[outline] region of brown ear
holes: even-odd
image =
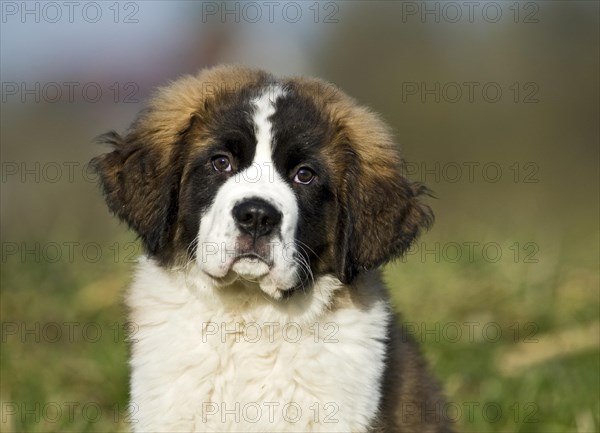
[[[100,137],[99,141],[112,145],[115,150],[92,159],[91,165],[99,175],[99,182],[110,210],[139,234],[147,251],[150,255],[163,258],[169,255],[169,243],[173,237],[178,209],[178,193],[181,170],[177,161],[164,150],[156,146],[151,145],[133,131],[124,138],[112,131]]]
[[[201,71],[197,76],[185,76],[165,87],[159,88],[146,109],[141,112],[130,131],[124,138],[113,132],[100,137],[100,141],[112,145],[113,151],[93,159],[91,163],[99,175],[99,181],[110,209],[140,235],[148,253],[165,263],[175,259],[174,242],[178,212],[179,188],[182,175],[186,134],[192,127],[192,123],[198,119],[195,115],[205,109],[209,102],[214,100],[223,93],[266,80],[269,76],[261,71],[233,65],[217,67]]]
[[[401,256],[418,236],[422,229],[427,229],[433,224],[433,215],[429,207],[420,202],[420,196],[429,195],[429,191],[423,184],[411,182],[403,176],[400,167],[389,166],[378,172],[372,171],[368,176],[360,167],[361,163],[357,160],[352,169],[346,172],[346,186],[340,205],[340,223],[338,227],[338,276],[343,283],[350,283],[359,272],[375,268]],[[361,164],[369,164],[365,160]]]
[[[430,193],[424,185],[409,181],[403,174],[403,161],[388,127],[378,116],[365,107],[359,105],[335,86],[317,79],[295,78],[296,90],[310,97],[323,110],[333,128],[325,156],[331,166],[336,185],[340,186],[336,192],[338,222],[333,247],[337,277],[344,283],[350,283],[359,272],[378,267],[400,256],[406,251],[422,230],[430,227],[434,218],[429,207],[420,202],[420,198]]]

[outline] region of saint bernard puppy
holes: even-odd
[[[125,300],[136,331],[131,338],[131,428],[136,432],[450,432],[443,398],[414,342],[405,334],[391,309],[379,267],[402,254],[432,219],[430,209],[419,201],[429,190],[403,177],[402,160],[385,123],[328,82],[307,78],[278,79],[263,71],[237,66],[222,66],[184,77],[161,89],[123,137],[113,132],[102,137],[114,150],[92,160],[109,209],[138,233],[145,248]]]

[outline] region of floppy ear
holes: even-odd
[[[181,171],[175,157],[169,154],[168,150],[147,142],[148,137],[138,135],[134,130],[124,138],[113,131],[99,137],[99,141],[112,145],[115,150],[92,159],[91,164],[98,174],[99,182],[110,210],[139,234],[146,250],[150,255],[160,258],[168,257],[171,243],[174,233],[178,210],[178,194]]]
[[[184,164],[186,135],[191,129],[198,113],[206,109],[208,102],[216,99],[222,93],[252,83],[260,83],[268,78],[264,72],[239,66],[219,66],[201,71],[197,76],[185,76],[167,86],[158,89],[145,110],[141,112],[128,134],[124,138],[113,132],[101,136],[100,141],[112,145],[113,151],[95,158],[90,162],[99,175],[99,180],[107,203],[112,212],[139,234],[148,253],[158,259],[164,264],[173,262],[175,258],[176,226],[179,209],[179,190]]]
[[[387,165],[381,160],[369,160],[356,153],[347,166],[339,207],[338,242],[337,262],[339,279],[345,283],[350,283],[359,272],[375,268],[401,256],[418,236],[422,229],[428,229],[433,221],[433,215],[429,207],[420,202],[420,196],[429,195],[429,190],[422,184],[409,181],[403,174],[402,163],[395,152],[390,152]]]
[[[349,284],[359,272],[376,268],[400,256],[406,251],[422,230],[430,227],[434,218],[429,207],[420,201],[423,195],[429,195],[428,189],[420,183],[413,183],[404,176],[403,161],[387,125],[374,113],[367,108],[359,105],[335,86],[317,79],[298,79],[299,89],[314,100],[326,115],[331,129],[324,155],[331,166],[336,185],[337,227],[333,237],[334,268],[339,280]]]

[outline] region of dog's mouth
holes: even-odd
[[[220,266],[204,266],[204,262],[200,262],[200,270],[212,280],[216,287],[229,293],[233,291],[246,290],[252,291],[259,290],[276,300],[281,299],[286,291],[295,292],[291,289],[298,284],[298,272],[292,267],[284,267],[283,272],[276,259],[279,258],[270,249],[260,245],[244,245],[245,248],[227,249],[230,255],[221,257]]]
[[[232,271],[241,278],[248,281],[257,282],[269,273],[273,265],[272,261],[267,259],[256,253],[245,253],[239,255],[234,259],[230,268],[230,272]]]
[[[228,265],[228,267],[222,275],[216,275],[204,269],[204,272],[220,285],[229,285],[240,279],[245,281],[258,283],[263,279],[268,276],[273,266],[273,261],[255,252],[238,253]]]

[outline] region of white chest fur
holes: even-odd
[[[389,314],[386,301],[380,300],[370,303],[368,308],[358,308],[350,304],[333,310],[327,307],[336,291],[346,289],[333,276],[319,279],[313,294],[301,305],[282,305],[266,298],[263,293],[241,290],[221,295],[216,289],[189,284],[189,277],[181,273],[169,273],[145,258],[140,264],[135,280],[128,294],[127,301],[137,331],[133,334],[131,396],[133,408],[132,427],[135,432],[162,431],[193,432],[362,432],[367,431],[377,412],[384,364],[386,330]]]

